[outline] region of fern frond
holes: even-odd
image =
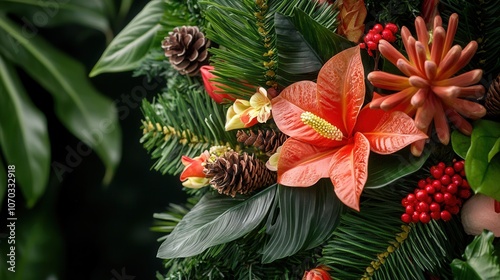
[[[471,41],[476,40],[478,44],[478,49],[475,55],[472,59],[467,69],[472,69],[479,68],[483,69],[483,76],[487,82],[486,87],[500,72],[500,57],[497,52],[500,48],[500,41],[496,39],[500,37],[500,6],[497,1],[493,0],[470,1],[464,0],[442,0],[440,3],[440,10],[443,17],[443,22],[448,22],[449,15],[456,12],[459,16],[459,23],[454,42],[459,44],[463,47]]]
[[[455,257],[460,255],[460,244],[464,244],[463,240],[465,235],[457,218],[449,222],[435,221],[425,224],[402,225],[400,218],[403,209],[400,203],[405,194],[411,190],[403,186],[388,186],[379,190],[365,190],[360,212],[351,211],[342,216],[340,224],[333,233],[332,237],[323,250],[323,255],[320,262],[330,267],[332,276],[336,279],[426,279],[426,273],[442,276],[444,280],[450,277],[451,273],[448,263]]]
[[[235,148],[237,144],[234,134],[224,131],[224,123],[225,113],[224,108],[213,101],[204,90],[200,82],[189,77],[178,75],[168,80],[168,89],[157,97],[151,104],[145,99],[141,107],[145,118],[142,122],[143,136],[140,141],[151,154],[152,158],[157,160],[153,167],[156,170],[174,175],[179,173],[184,169],[180,159],[182,155],[192,157],[199,156],[203,151],[208,149],[212,146],[225,145]]]
[[[246,0],[242,1],[220,0],[213,1],[199,1],[206,9],[204,14],[209,25],[206,31],[206,36],[221,46],[220,48],[212,48],[212,63],[215,67],[214,74],[219,77],[218,81],[222,84],[221,88],[237,97],[248,98],[255,92],[255,87],[259,86],[276,88],[278,85],[276,79],[279,64],[276,46],[276,34],[274,28],[274,13],[281,13],[285,15],[291,15],[295,7],[302,10],[320,23],[333,31],[337,24],[336,19],[337,11],[328,5],[317,5],[316,1],[304,0],[283,1],[269,0]]]

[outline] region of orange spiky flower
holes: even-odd
[[[387,96],[375,97],[370,104],[370,108],[379,108],[386,110],[399,109],[414,117],[416,126],[425,133],[429,133],[430,125],[433,121],[440,142],[446,145],[449,143],[450,135],[448,121],[455,125],[463,134],[470,135],[472,131],[472,126],[464,117],[474,119],[482,118],[486,113],[485,108],[478,103],[462,98],[477,98],[484,95],[485,90],[482,85],[476,85],[482,77],[482,69],[477,69],[452,77],[455,73],[468,64],[478,48],[477,41],[472,41],[464,48],[458,45],[452,45],[458,24],[458,14],[450,15],[447,32],[442,26],[441,16],[435,16],[433,29],[430,34],[427,30],[424,20],[420,17],[416,17],[415,24],[418,40],[414,38],[406,27],[401,28],[401,35],[404,46],[408,55],[408,59],[404,56],[388,42],[380,39],[379,46],[380,53],[406,76],[401,76],[380,71],[373,71],[368,76],[368,80],[376,87],[398,92]],[[412,146],[412,153],[417,156],[422,153],[425,141],[417,141]]]

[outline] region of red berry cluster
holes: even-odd
[[[437,220],[441,219],[445,221],[451,220],[452,216],[458,214],[464,200],[470,197],[472,193],[469,184],[465,178],[464,161],[453,161],[452,166],[446,166],[443,162],[431,167],[430,172],[432,176],[418,181],[418,187],[411,193],[402,199],[402,204],[405,208],[405,213],[401,215],[401,220],[406,223],[416,222],[428,223],[432,219]]]
[[[360,48],[364,49],[366,48],[370,56],[374,56],[372,52],[377,50],[379,41],[383,39],[391,43],[393,43],[396,39],[395,35],[398,30],[398,28],[395,24],[391,23],[387,23],[384,28],[381,24],[377,23],[379,24],[375,24],[373,28],[369,30],[369,32],[365,35],[364,39],[364,43],[360,43]]]

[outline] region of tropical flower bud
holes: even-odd
[[[236,100],[233,105],[228,110],[226,116],[226,123],[225,127],[226,131],[250,127],[254,125],[259,122],[264,124],[271,116],[271,101],[267,96],[267,92],[264,88],[260,87],[256,93],[250,98],[250,101],[239,99]]]
[[[234,102],[235,98],[228,94],[224,94],[222,90],[218,87],[219,83],[212,81],[214,80],[212,79],[216,77],[210,72],[214,70],[214,67],[209,65],[205,65],[200,68],[200,70],[204,85],[206,91],[213,100],[218,103],[223,103],[226,99]]]
[[[183,171],[180,176],[180,180],[183,181],[182,186],[189,188],[200,188],[209,184],[210,178],[206,178],[203,171],[205,163],[209,159],[210,155],[207,150],[199,156],[194,158],[190,158],[186,156],[182,156],[181,161],[185,167]]]
[[[330,280],[332,279],[330,275],[327,271],[327,269],[321,266],[318,267],[305,272],[303,276],[302,280]]]

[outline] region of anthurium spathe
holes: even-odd
[[[389,112],[371,109],[367,106],[361,110],[365,96],[364,74],[359,47],[352,47],[341,52],[329,60],[321,69],[316,83],[309,81],[301,81],[293,84],[284,89],[279,96],[273,99],[273,117],[279,129],[290,137],[282,146],[278,163],[278,183],[288,186],[305,187],[315,184],[320,178],[329,177],[333,184],[337,195],[344,204],[359,211],[359,198],[366,182],[368,174],[368,159],[370,150],[380,154],[391,154],[418,140],[428,137],[416,128],[413,120],[401,111]]]
[[[208,151],[204,151],[200,156],[192,158],[182,155],[181,161],[185,167],[183,171],[180,176],[180,180],[183,182],[182,184],[184,187],[197,189],[209,184],[210,178],[206,178],[203,171],[205,163],[209,159],[210,155]]]

